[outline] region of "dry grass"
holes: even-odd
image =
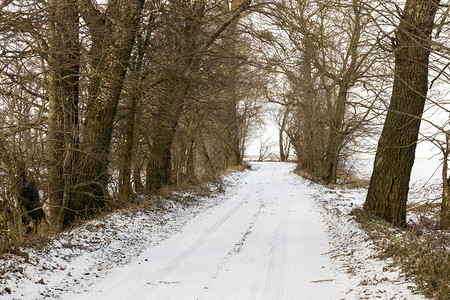
[[[223,186],[222,177],[232,172],[239,172],[244,170],[249,167],[246,165],[240,165],[228,169],[219,174],[214,178],[208,180],[192,179],[176,185],[170,185],[163,187],[157,195],[132,194],[129,199],[118,197],[108,199],[106,206],[96,212],[93,218],[87,220],[82,218],[75,220],[72,224],[66,231],[69,231],[93,219],[100,219],[112,212],[122,210],[134,212],[142,210],[152,209],[165,210],[164,202],[166,199],[181,202],[188,205],[200,197],[205,197],[215,193],[223,191]],[[57,234],[48,222],[44,221],[29,233],[21,232],[20,239],[16,239],[14,242],[6,241],[8,233],[8,229],[4,220],[0,218],[0,254],[9,254],[20,255],[21,253],[19,249],[23,247],[28,247],[39,248],[45,246],[51,238]]]
[[[407,208],[409,213],[411,213],[417,217],[419,225],[422,230],[435,230],[433,231],[439,230],[441,205],[441,203],[437,201],[424,201],[426,202],[408,204]]]
[[[54,231],[47,222],[43,221],[38,226],[34,227],[32,231],[27,233],[25,231],[25,227],[23,227],[23,232],[21,232],[20,237],[15,240],[8,243],[4,243],[0,248],[0,254],[13,254],[18,256],[22,256],[27,255],[19,249],[24,248],[32,247],[36,249],[39,249],[43,247],[47,244],[51,237],[56,236]],[[3,238],[6,236],[2,236]]]
[[[362,179],[358,177],[353,174],[345,172],[346,173],[341,173],[339,176],[339,184],[337,185],[347,188],[351,189],[356,188],[368,188],[370,181],[368,178]]]
[[[222,177],[229,174],[229,173],[236,172],[241,172],[249,168],[250,167],[246,164],[240,164],[242,165],[232,166],[234,167],[229,167],[225,170],[220,173],[219,176],[220,177]]]
[[[338,182],[337,184],[331,184],[326,186],[329,188],[345,188],[349,189],[360,188],[368,188],[370,181],[369,179],[362,179],[356,176],[349,172],[343,171],[339,173]],[[302,169],[296,168],[294,172],[298,175],[304,178],[313,182],[320,183],[321,179],[316,175],[312,174],[312,173]]]
[[[407,230],[401,230],[395,227],[381,219],[368,214],[361,210],[355,210],[351,213],[356,216],[356,219],[362,226],[380,250],[380,259],[391,257],[393,261],[392,265],[401,267],[403,273],[408,277],[413,278],[418,287],[422,290],[427,297],[442,300],[450,298],[450,292],[449,288],[450,282],[449,248],[450,244],[450,236],[448,232],[432,230],[427,230],[420,224],[414,226],[410,226]]]
[[[316,183],[320,182],[320,179],[315,175],[310,172],[307,171],[299,168],[297,167],[294,171],[294,173],[306,179]]]

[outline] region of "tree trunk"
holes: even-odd
[[[119,192],[122,197],[128,198],[132,191],[131,182],[131,171],[133,156],[134,135],[135,127],[136,116],[136,112],[138,97],[133,90],[132,93],[129,97],[129,106],[130,110],[126,126],[125,140],[123,152],[123,159],[119,177]]]
[[[194,157],[195,149],[197,141],[196,140],[199,133],[197,124],[190,120],[186,127],[186,133],[184,138],[184,142],[182,142],[182,146],[180,149],[180,163],[179,170],[176,171],[180,174],[179,175],[176,183],[180,183],[193,178],[195,171],[194,164],[195,162]],[[187,118],[194,120],[196,117],[192,116]]]
[[[239,128],[237,112],[237,100],[235,94],[229,101],[226,106],[228,107],[227,111],[228,115],[229,125],[226,129],[227,131],[227,141],[225,141],[225,161],[226,167],[232,167],[240,165],[242,163],[242,159],[240,154],[239,135]]]
[[[340,160],[340,156],[339,152],[341,148],[344,138],[344,134],[342,131],[344,122],[347,98],[349,86],[349,81],[345,78],[339,86],[339,92],[336,101],[335,107],[336,107],[332,117],[329,132],[327,144],[327,148],[325,156],[325,172],[323,178],[324,182],[328,184],[335,184],[337,181],[337,171],[339,166]]]
[[[395,35],[395,77],[391,101],[378,146],[372,175],[366,200],[364,206],[365,211],[376,214],[395,225],[406,227],[406,206],[411,169],[413,165],[420,124],[428,88],[428,68],[430,49],[431,35],[434,23],[434,19],[440,0],[408,0]]]
[[[48,5],[49,17],[49,51],[48,60],[50,72],[49,77],[49,122],[47,143],[48,163],[48,177],[51,221],[57,230],[62,230],[65,225],[65,216],[69,207],[76,176],[74,167],[78,156],[79,122],[78,118],[79,80],[79,64],[81,55],[79,41],[79,20],[77,3],[71,1],[51,0]]]
[[[297,161],[300,168],[309,172],[315,174],[314,157],[321,153],[316,151],[318,146],[315,142],[316,137],[315,130],[316,124],[315,120],[317,113],[316,108],[317,96],[314,87],[314,82],[312,70],[313,59],[316,53],[313,43],[309,35],[305,34],[303,41],[304,48],[303,53],[303,60],[301,65],[302,83],[301,89],[302,97],[300,106],[294,106],[297,116],[294,117],[300,121],[295,125],[299,128],[301,128],[301,132],[296,133],[291,139],[295,143],[294,147],[297,155]],[[322,131],[320,134],[323,135]]]
[[[139,49],[132,72],[131,79],[131,90],[129,96],[129,113],[126,125],[125,142],[123,152],[123,159],[119,179],[119,192],[124,198],[128,198],[132,191],[131,182],[131,172],[133,156],[133,151],[135,128],[137,104],[141,97],[141,80],[142,66],[145,53],[145,50],[148,46],[150,39],[151,32],[149,23],[146,34],[145,39],[141,39],[139,42]]]
[[[280,128],[279,133],[279,144],[280,160],[281,162],[285,162],[286,161],[286,157],[284,152],[284,148],[283,141],[284,141],[283,136],[283,132]]]
[[[449,136],[450,132],[446,132],[446,146],[443,150],[444,154],[443,161],[442,177],[443,183],[443,194],[441,206],[440,219],[440,229],[444,230],[448,230],[450,227],[450,179],[448,176],[448,157],[450,153],[450,138]]]
[[[133,162],[132,160],[133,168],[133,184],[135,192],[140,193],[144,192],[145,189],[141,179],[141,166],[143,166],[136,161],[135,159]]]
[[[226,167],[233,167],[241,164],[242,159],[240,154],[239,135],[238,101],[237,88],[236,82],[231,82],[227,98],[225,98],[225,110],[227,126],[226,127],[226,133],[227,141],[225,141],[225,161]],[[228,62],[228,71],[230,75],[229,77],[232,78],[231,74],[237,71],[236,50],[237,29],[238,19],[229,24],[226,30],[223,49],[225,50],[225,55],[229,57]],[[243,2],[241,1],[233,1],[230,6],[229,1],[225,1],[225,9],[233,10]]]
[[[88,26],[92,39],[92,48],[90,53],[91,63],[91,76],[89,90],[89,96],[82,142],[77,167],[80,176],[75,193],[69,202],[70,214],[66,213],[64,224],[68,224],[77,217],[86,217],[94,213],[96,209],[103,207],[107,196],[108,172],[108,158],[112,132],[118,104],[136,32],[139,22],[144,0],[120,1],[108,1],[107,15],[97,10],[89,0],[79,0],[81,15]]]
[[[202,159],[202,164],[206,174],[207,178],[209,178],[215,176],[215,171],[206,147],[205,140],[201,131],[201,129],[199,134],[198,141],[198,142]]]
[[[285,109],[280,127],[279,132],[279,145],[280,157],[280,161],[284,162],[287,161],[287,160],[289,153],[286,153],[285,150],[286,148],[288,152],[289,151],[288,148],[285,144],[284,146],[284,139],[285,141],[283,134],[285,132],[287,123],[287,119],[290,111],[290,108],[288,104]]]
[[[184,150],[184,158],[182,166],[180,182],[187,180],[193,177],[194,175],[194,154],[195,140],[193,136],[192,138],[190,138]]]
[[[150,155],[146,173],[146,190],[150,193],[156,192],[164,186],[170,183],[172,168],[172,154],[171,152],[177,127],[183,111],[185,101],[188,95],[190,84],[187,79],[181,79],[178,83],[176,88],[172,90],[171,94],[165,105],[159,105],[156,112],[152,117],[156,122],[153,129],[155,134],[152,137],[152,143],[150,147]]]

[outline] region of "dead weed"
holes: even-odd
[[[420,224],[413,226],[409,226],[405,231],[395,227],[379,218],[368,214],[360,209],[355,209],[350,213],[356,216],[356,220],[360,223],[379,249],[381,259],[392,258],[392,266],[399,266],[406,277],[413,278],[418,287],[423,291],[426,296],[436,299],[449,299],[450,273],[449,256],[450,236],[448,232],[436,230],[431,231],[420,227]]]

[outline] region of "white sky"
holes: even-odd
[[[254,135],[254,137],[250,140],[246,146],[246,156],[259,156],[261,141],[266,141],[270,138],[270,143],[273,144],[271,152],[277,155],[279,154],[278,145],[278,129],[272,115],[266,114],[264,117],[265,123]],[[441,158],[441,154],[438,148],[432,143],[429,141],[423,140],[418,143],[416,150],[416,158]],[[448,113],[441,110],[433,109],[425,110],[424,118],[437,124],[444,124],[449,118]],[[422,121],[421,131],[424,135],[427,132],[436,132],[436,129],[429,125],[426,121]],[[365,154],[364,157],[371,157],[375,154]],[[374,144],[375,146],[378,141],[378,138]]]

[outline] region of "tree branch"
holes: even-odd
[[[80,8],[80,12],[82,17],[90,29],[93,30],[100,23],[104,23],[106,20],[105,14],[98,9],[91,1],[92,0],[79,0]]]
[[[7,6],[14,1],[12,0],[3,0],[0,4],[0,13],[1,11],[1,10]]]
[[[230,17],[214,32],[204,44],[203,49],[199,52],[202,52],[208,49],[212,44],[227,27],[230,24],[240,16],[244,11],[248,9],[252,1],[253,0],[244,0],[232,13]]]

